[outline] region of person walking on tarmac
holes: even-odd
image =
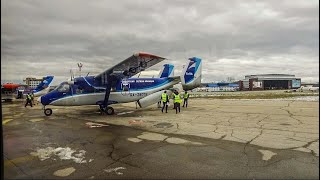
[[[162,112],[162,114],[165,106],[166,108],[166,112],[167,114],[169,100],[169,96],[165,93],[167,92],[165,90],[162,94],[161,99],[163,103]]]
[[[184,96],[184,100],[183,107],[185,107],[185,105],[187,109],[188,103],[189,95],[187,91],[185,91]]]
[[[174,99],[175,95],[174,97],[176,91],[178,90],[174,90],[174,92],[172,93],[170,98],[174,100]],[[176,106],[174,104],[173,109],[176,109]]]
[[[30,93],[28,93],[26,97],[26,101],[25,108],[29,103],[32,108],[32,102]]]
[[[176,115],[178,112],[178,110],[180,114],[180,104],[182,101],[179,93],[177,92],[179,91],[175,91],[174,94],[174,106],[176,111]]]
[[[34,100],[34,93],[32,91],[30,97],[31,95],[31,102],[34,106],[35,105]]]

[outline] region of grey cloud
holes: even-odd
[[[21,1],[12,1],[6,0],[1,2],[1,38],[2,78],[14,80],[25,77],[26,75],[52,73],[60,77],[69,77],[69,68],[75,68],[77,62],[84,62],[84,69],[95,73],[104,70],[138,51],[143,51],[161,55],[169,58],[168,62],[175,64],[178,72],[188,57],[197,56],[203,58],[203,81],[216,81],[226,79],[229,75],[242,79],[246,74],[261,73],[287,73],[294,74],[307,80],[319,81],[318,59],[319,39],[319,1],[277,1],[273,0],[263,1],[240,1],[236,0],[224,1],[183,1],[177,0],[171,1],[128,1],[50,1],[46,0],[36,1],[31,0]],[[158,70],[163,65],[157,65],[150,70]],[[42,73],[41,69],[49,69]],[[310,67],[308,71],[302,70]]]

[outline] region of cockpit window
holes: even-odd
[[[70,86],[71,85],[64,83],[66,84],[62,84],[58,86],[60,87],[57,87],[57,91],[60,92],[69,92]]]

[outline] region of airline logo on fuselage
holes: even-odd
[[[193,73],[191,72],[186,72],[186,75],[193,75]]]

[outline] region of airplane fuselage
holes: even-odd
[[[90,76],[91,77],[79,77],[74,80],[74,84],[70,84],[66,82],[61,83],[56,89],[45,95],[41,97],[41,103],[44,105],[67,106],[93,105],[97,105],[99,102],[104,101],[105,95],[105,87],[99,87],[99,82],[95,82],[94,77]],[[108,104],[124,103],[129,102],[138,101],[138,100],[163,89],[167,89],[178,83],[181,79],[167,78],[131,78],[119,81],[112,89],[109,97]]]

